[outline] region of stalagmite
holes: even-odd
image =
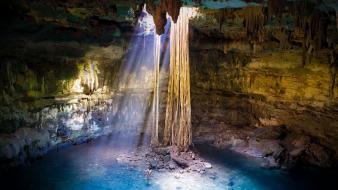
[[[170,38],[170,63],[169,80],[167,104],[163,142],[166,145],[177,145],[182,151],[186,151],[191,143],[192,139],[191,124],[191,112],[190,89],[189,47],[189,20],[195,13],[195,8],[182,7],[176,24],[172,21],[171,25]]]

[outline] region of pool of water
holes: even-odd
[[[259,161],[249,158],[243,156],[230,151],[219,151],[207,146],[198,146],[197,150],[205,160],[212,164],[213,169],[203,174],[196,173],[160,172],[155,172],[150,180],[146,179],[144,172],[146,164],[138,166],[122,163],[117,160],[120,155],[125,155],[144,154],[145,147],[137,150],[125,141],[117,141],[112,138],[102,138],[91,143],[68,147],[56,152],[51,152],[41,159],[36,161],[28,167],[24,167],[8,173],[2,177],[3,183],[9,189],[32,189],[36,190],[45,189],[51,190],[55,189],[70,190],[114,189],[118,190],[169,189],[202,189],[209,190],[226,189],[243,190],[241,189],[259,190],[272,189],[270,190],[301,189],[337,189],[336,172],[332,171],[323,172],[313,171],[303,171],[297,170],[290,172],[263,169],[259,167]]]
[[[207,146],[201,146],[197,148],[202,156],[207,160],[215,165],[222,172],[228,173],[228,189],[237,189],[244,190],[242,189],[259,190],[310,190],[333,189],[337,189],[338,183],[336,179],[338,175],[337,171],[333,170],[303,169],[295,169],[288,171],[267,169],[261,167],[261,161],[257,159],[253,159],[252,157],[247,157],[230,150],[219,151],[214,148]]]

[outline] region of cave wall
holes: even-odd
[[[195,143],[208,143],[220,148],[229,147],[236,151],[253,156],[266,158],[268,166],[274,167],[287,166],[297,163],[324,166],[337,165],[338,100],[337,75],[337,48],[336,41],[337,31],[335,22],[331,21],[327,29],[326,46],[318,47],[314,41],[310,42],[315,48],[309,51],[307,47],[302,46],[306,43],[299,35],[299,27],[292,24],[291,10],[282,10],[281,18],[276,16],[270,19],[247,20],[246,13],[251,17],[258,17],[267,14],[259,7],[247,9],[201,10],[198,17],[192,19],[190,38],[195,40],[190,40],[191,62],[191,78],[193,137]],[[259,21],[263,23],[254,23]]]
[[[148,68],[140,68],[145,72],[141,79],[136,73],[131,73],[128,78],[130,89],[124,90],[124,86],[118,80],[121,67],[126,55],[125,43],[116,43],[106,46],[87,44],[75,42],[66,42],[44,41],[38,43],[12,44],[13,48],[9,47],[2,50],[1,79],[2,91],[0,109],[0,144],[1,150],[0,154],[1,166],[14,166],[43,155],[48,151],[69,144],[76,144],[89,141],[103,135],[116,134],[139,135],[139,133],[145,133],[147,129],[143,114],[150,111],[150,94],[152,70]]]
[[[329,149],[327,158],[337,156],[337,135],[338,130],[337,111],[337,87],[335,83],[332,96],[332,77],[329,65],[324,63],[320,69],[316,64],[307,66],[310,68],[288,68],[287,63],[292,65],[297,62],[284,63],[279,60],[285,57],[285,52],[273,53],[279,55],[274,64],[268,56],[253,59],[245,65],[232,65],[227,54],[216,50],[202,50],[200,51],[192,51],[192,69],[191,73],[192,83],[192,118],[194,129],[194,138],[196,142],[201,141],[213,144],[218,147],[237,146],[243,147],[251,146],[250,140],[255,138],[255,131],[261,128],[266,128],[267,133],[273,133],[271,127],[286,127],[288,134],[293,136],[291,141],[301,138],[311,138],[313,143]],[[294,142],[287,142],[282,146],[290,152],[297,148],[288,146]],[[256,156],[265,156],[265,153],[257,154],[261,149],[249,154]],[[217,58],[207,56],[214,53],[221,55]],[[261,63],[262,58],[270,60],[267,64]],[[242,59],[242,55],[235,59]],[[219,69],[215,69],[215,65],[218,65]],[[314,163],[319,165],[323,163]],[[271,144],[270,140],[267,144]]]
[[[131,73],[128,79],[131,88],[145,89],[141,91],[123,91],[118,79],[122,69],[122,64],[126,59],[126,53],[134,31],[135,16],[133,11],[138,12],[138,6],[130,2],[84,2],[80,1],[62,2],[48,1],[44,2],[36,1],[25,2],[17,1],[3,1],[3,7],[13,11],[6,11],[9,18],[6,22],[6,27],[1,32],[0,47],[0,84],[1,88],[0,99],[0,168],[14,166],[43,155],[48,151],[69,144],[76,144],[89,141],[103,135],[114,134],[127,134],[131,135],[145,132],[146,128],[142,127],[138,132],[134,127],[144,125],[144,117],[138,113],[149,111],[149,91],[152,73],[150,68],[141,68],[148,74],[142,75],[151,77],[141,78],[135,73]]]

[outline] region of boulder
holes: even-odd
[[[172,170],[176,169],[176,164],[172,162],[170,163],[169,164],[169,169]]]
[[[257,139],[250,139],[249,142],[249,146],[247,150],[247,153],[255,157],[263,157],[272,156],[276,158],[278,158],[284,150],[284,148],[283,148],[278,140],[262,140],[258,141]]]

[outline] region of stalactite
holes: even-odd
[[[192,141],[191,120],[190,84],[189,52],[189,44],[188,40],[189,36],[189,19],[194,13],[193,8],[181,7],[180,15],[176,24],[172,22],[170,36],[170,67],[169,76],[168,97],[167,102],[164,135],[163,143],[169,146],[169,144],[178,146],[181,151],[186,151],[189,147]]]
[[[156,33],[160,35],[164,33],[164,27],[166,23],[167,20],[166,17],[167,12],[172,19],[173,19],[174,23],[176,23],[179,15],[180,7],[182,6],[182,2],[179,0],[161,0],[157,5],[151,0],[147,0],[147,11],[152,15],[153,15],[156,28]]]
[[[329,17],[329,11],[330,11],[328,7],[319,9],[316,3],[308,1],[298,1],[294,3],[294,6],[291,12],[296,19],[296,27],[304,33],[303,40],[303,56],[302,65],[304,66],[311,61],[311,59],[313,52],[327,46],[327,32],[330,20]]]
[[[229,9],[224,8],[222,9],[220,9],[219,12],[219,30],[221,33],[222,29],[222,26],[228,15],[227,16],[228,10]]]
[[[331,64],[330,68],[331,78],[331,84],[329,92],[329,95],[331,99],[334,99],[335,95],[334,93],[335,91],[336,82],[338,67],[338,52],[333,50],[330,52],[330,56],[329,59]]]
[[[90,61],[89,63],[85,64],[84,68],[85,74],[81,80],[81,84],[84,88],[84,92],[87,94],[92,94],[98,87],[98,79],[97,72],[98,74],[97,67],[97,62],[95,61]]]
[[[287,2],[286,0],[269,0],[268,3],[268,15],[270,19],[272,16],[281,17],[282,15]]]
[[[244,20],[248,38],[251,40],[259,42],[263,42],[264,38],[263,34],[264,30],[264,26],[265,22],[266,21],[265,16],[263,13],[263,7],[256,6],[254,7],[246,7],[244,12],[245,12],[244,16]]]
[[[301,28],[304,32],[304,44],[305,48],[310,46],[311,45],[315,47],[317,49],[319,49],[326,46],[327,44],[327,31],[329,23],[329,10],[325,10],[318,9],[316,8],[316,4],[310,2],[304,1],[300,1],[296,3],[295,3],[293,11],[293,13],[296,18],[296,27]]]

